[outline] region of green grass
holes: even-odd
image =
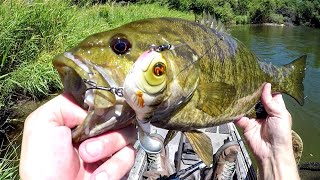
[[[3,180],[10,180],[19,179],[18,171],[19,169],[19,162],[20,146],[20,141],[22,134],[23,133],[19,133],[19,134],[8,142],[6,142],[2,141],[0,145],[0,179]]]

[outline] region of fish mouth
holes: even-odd
[[[94,64],[88,60],[84,60],[79,57],[74,56],[71,52],[66,52],[59,55],[54,58],[53,63],[59,74],[64,87],[64,91],[72,95],[79,106],[88,111],[88,115],[82,124],[77,127],[73,130],[73,138],[75,142],[78,142],[105,132],[111,130],[119,129],[131,123],[135,116],[135,113],[125,101],[123,97],[120,97],[114,94],[114,92],[106,90],[107,88],[118,87],[121,81],[113,78],[111,71],[109,73],[107,69]],[[105,89],[99,89],[99,87],[103,87]]]
[[[66,52],[61,54],[54,58],[53,63],[59,74],[61,78],[62,82],[64,86],[64,91],[69,93],[73,95],[79,106],[84,108],[90,110],[90,107],[99,106],[98,108],[106,108],[114,105],[116,101],[115,95],[110,91],[106,91],[106,87],[107,88],[114,87],[118,87],[118,85],[111,76],[107,73],[101,67],[94,64],[87,60],[83,60],[79,57],[74,56],[71,52]],[[99,87],[104,87],[105,89],[99,90],[98,86]],[[103,99],[103,103],[98,101],[100,97],[100,101]]]
[[[84,102],[83,104],[84,100],[88,97],[85,97],[86,90],[86,86],[83,80],[84,79],[88,78],[88,75],[85,70],[89,68],[88,67],[83,65],[83,67],[77,65],[77,64],[74,59],[67,58],[64,54],[60,54],[53,59],[53,64],[54,66],[57,70],[60,76],[60,78],[64,87],[64,91],[72,95],[76,101],[78,105],[85,109],[88,109],[88,107],[85,107]],[[83,71],[83,73],[80,72]]]

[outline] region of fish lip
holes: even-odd
[[[64,87],[64,91],[71,94],[77,102],[78,105],[87,110],[90,110],[90,106],[94,106],[93,102],[94,96],[93,89],[88,90],[89,85],[85,83],[86,80],[91,82],[93,84],[97,83],[93,77],[92,79],[92,73],[88,65],[93,65],[88,63],[90,61],[81,60],[77,58],[70,52],[64,52],[53,59],[53,64],[58,71],[62,82]],[[91,103],[87,103],[90,98]]]

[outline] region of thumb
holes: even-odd
[[[72,98],[72,96],[67,94],[63,94],[54,98],[48,102],[37,109],[28,116],[25,123],[25,127],[29,127],[35,126],[37,127],[33,127],[37,129],[41,127],[42,128],[56,126],[66,126],[70,128],[72,128],[81,123],[85,118],[87,113],[80,107],[76,104]]]
[[[243,129],[246,129],[249,125],[250,121],[249,118],[245,117],[243,117],[239,119],[234,121],[235,124],[239,127]]]
[[[275,113],[273,112],[277,110],[277,108],[275,102],[274,103],[273,98],[271,92],[271,85],[270,83],[266,83],[263,88],[262,90],[261,101],[263,105],[263,106],[268,114],[271,115],[269,114]]]
[[[277,94],[273,95],[271,93],[271,84],[269,83],[267,83],[263,88],[262,92],[261,101],[268,115],[273,116],[278,116],[281,114],[282,114],[287,111],[281,94]]]

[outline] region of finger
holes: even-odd
[[[234,121],[235,124],[239,127],[243,129],[246,129],[249,125],[250,121],[249,118],[245,117],[243,117],[239,119]]]
[[[82,161],[89,163],[98,161],[111,156],[118,151],[129,144],[133,144],[136,140],[136,131],[135,127],[132,125],[122,129],[115,131],[109,132],[99,136],[91,138],[85,141],[80,145],[79,150],[80,157],[84,160]]]
[[[261,101],[267,113],[271,116],[275,116],[281,114],[283,114],[283,111],[286,110],[285,104],[282,98],[282,95],[280,94],[276,94],[272,95],[271,92],[271,84],[269,83],[267,83],[263,88],[262,92]]]
[[[72,128],[82,123],[82,122],[85,118],[87,116],[87,112],[78,105],[70,94],[64,93],[63,93],[61,98],[62,104],[60,107],[61,117],[63,125],[68,127],[71,128]]]
[[[70,128],[72,128],[81,123],[86,116],[87,113],[75,103],[71,96],[67,94],[63,94],[54,98],[37,109],[32,113],[30,114],[26,120],[25,125],[30,126],[37,126],[38,129],[40,125],[43,129],[46,126],[66,126]]]
[[[285,103],[283,99],[283,97],[281,93],[275,93],[277,94],[272,94],[273,98],[273,101],[277,102],[277,103],[283,107],[285,107]]]
[[[276,108],[273,103],[273,98],[271,92],[271,85],[270,83],[266,83],[263,88],[262,90],[261,101],[263,105],[263,106],[268,114],[269,114]]]
[[[127,174],[127,173],[132,167],[134,163],[135,152],[132,146],[126,146],[115,154],[107,161],[103,164],[97,169],[95,171],[92,177],[91,178],[92,180],[105,179],[120,179]]]

